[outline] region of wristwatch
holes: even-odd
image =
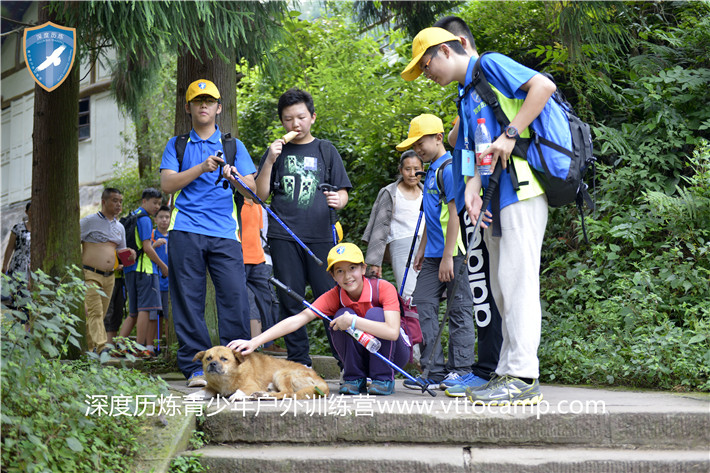
[[[520,137],[519,132],[517,128],[511,125],[508,125],[505,129],[505,134],[507,138],[516,139]]]

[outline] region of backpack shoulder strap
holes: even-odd
[[[233,166],[236,161],[237,149],[236,143],[236,139],[231,136],[231,133],[222,133],[221,140],[225,156],[226,163]]]
[[[510,120],[502,109],[495,93],[486,77],[481,64],[482,58],[491,52],[486,52],[477,59],[472,71],[472,80],[470,84],[474,87],[477,93],[481,98],[492,110],[502,129],[504,129],[510,124]],[[516,142],[513,154],[527,159],[527,151],[530,141],[529,139],[525,141],[519,138]],[[512,159],[508,161],[511,165],[509,168],[509,173],[513,187],[515,191],[519,190],[519,184]]]
[[[185,134],[176,136],[175,145],[176,156],[179,164],[178,172],[182,171],[182,164],[186,147],[190,139],[189,133]]]
[[[325,172],[325,176],[326,183],[330,184],[331,182],[333,161],[333,156],[331,148],[333,146],[332,143],[327,140],[320,139],[318,144],[320,153],[324,161],[326,167]]]
[[[497,120],[501,125],[504,128],[509,125],[510,121],[503,111],[498,100],[487,79],[481,65],[482,58],[490,52],[486,52],[477,59],[472,70],[472,81],[471,83],[480,97],[484,101],[492,108]]]
[[[440,201],[446,203],[447,199],[444,188],[443,175],[443,171],[445,167],[451,164],[453,158],[447,158],[436,171],[436,184],[439,191],[440,197]]]

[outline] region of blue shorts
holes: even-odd
[[[148,312],[162,309],[160,292],[158,274],[149,274],[141,272],[133,271],[125,274],[126,285],[129,302],[129,317],[136,317],[139,311],[144,311]]]

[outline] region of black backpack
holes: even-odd
[[[237,148],[236,141],[231,135],[231,133],[221,134],[221,141],[224,153],[224,157],[226,164],[233,166],[236,160]],[[182,170],[182,164],[187,144],[189,140],[190,134],[185,134],[176,136],[175,147],[176,155],[179,165],[178,173]],[[244,198],[241,193],[233,189],[234,200],[237,205],[237,215],[239,227],[241,229],[241,209],[244,202]],[[225,189],[229,186],[228,181],[224,180],[222,184]],[[215,184],[217,185],[222,179],[220,171],[220,177]]]
[[[550,97],[559,104],[566,116],[572,139],[572,151],[537,134],[530,128],[531,138],[517,138],[513,154],[527,158],[530,168],[544,188],[550,207],[558,207],[575,202],[580,214],[585,241],[588,241],[584,220],[583,206],[585,202],[592,211],[596,207],[588,192],[588,186],[583,180],[588,168],[592,167],[595,174],[595,160],[593,149],[590,126],[578,117],[559,89]],[[509,125],[510,121],[502,109],[481,67],[481,58],[490,53],[485,53],[477,59],[472,72],[472,81],[465,89],[462,97],[466,96],[472,86],[482,100],[490,106],[503,130]],[[565,175],[556,175],[551,171],[543,151],[543,146],[552,149],[569,157],[570,162]],[[516,191],[527,182],[519,183],[512,158],[508,167],[513,186]],[[532,143],[536,147],[541,163],[533,162],[527,150]],[[540,73],[545,77],[555,82],[549,73]]]
[[[453,158],[447,158],[441,165],[437,170],[435,174],[436,176],[436,183],[440,196],[440,203],[445,204],[448,200],[445,191],[443,180],[443,172],[446,167],[451,164]]]
[[[143,252],[143,248],[140,244],[140,248],[136,240],[136,231],[139,218],[150,217],[147,213],[141,212],[137,213],[133,212],[126,216],[119,219],[119,222],[122,224],[125,230],[126,240],[126,247],[133,249],[136,253],[136,262],[138,262]]]

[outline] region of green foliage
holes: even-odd
[[[208,444],[208,439],[206,433],[202,431],[194,430],[191,437],[190,441],[190,445],[192,449],[199,449]]]
[[[79,346],[77,324],[82,323],[71,311],[82,304],[85,288],[83,281],[76,276],[78,268],[72,267],[63,279],[51,278],[40,271],[34,273],[32,290],[28,290],[18,281],[11,281],[3,274],[3,290],[17,294],[14,304],[24,310],[2,310],[2,351],[3,373],[1,380],[2,400],[2,457],[3,471],[14,472],[75,471],[79,472],[112,471],[126,471],[128,460],[141,449],[137,436],[141,429],[141,418],[132,416],[87,415],[87,400],[96,395],[133,397],[127,404],[132,409],[137,394],[158,394],[167,392],[163,382],[132,371],[103,367],[91,358],[82,362],[63,363],[59,358],[68,352],[69,345]]]
[[[169,472],[172,473],[201,473],[209,470],[209,468],[202,465],[200,461],[200,455],[186,455],[184,456],[178,456],[171,461]]]
[[[209,470],[209,468],[202,465],[200,461],[201,454],[190,454],[186,455],[182,455],[175,458],[171,461],[169,472],[172,473],[201,473]],[[193,430],[190,440],[190,448],[196,450],[201,448],[208,444],[207,434],[205,432],[197,430]]]
[[[539,61],[532,51],[536,45],[546,45],[552,41],[547,26],[552,22],[555,15],[554,5],[549,2],[528,1],[530,2],[467,2],[458,15],[468,23],[474,37],[478,53],[493,51],[502,53],[532,68],[537,69],[539,65]],[[512,23],[510,18],[514,18],[515,27],[501,28],[501,25]]]
[[[675,198],[656,191],[646,193],[634,203],[612,207],[604,218],[587,221],[592,242],[590,247],[562,253],[568,243],[560,238],[544,252],[551,258],[543,275],[543,300],[549,302],[544,309],[543,340],[540,349],[542,375],[548,379],[576,383],[617,384],[683,390],[710,390],[710,194],[710,149],[706,144],[689,160],[693,175],[684,179],[686,185]]]

